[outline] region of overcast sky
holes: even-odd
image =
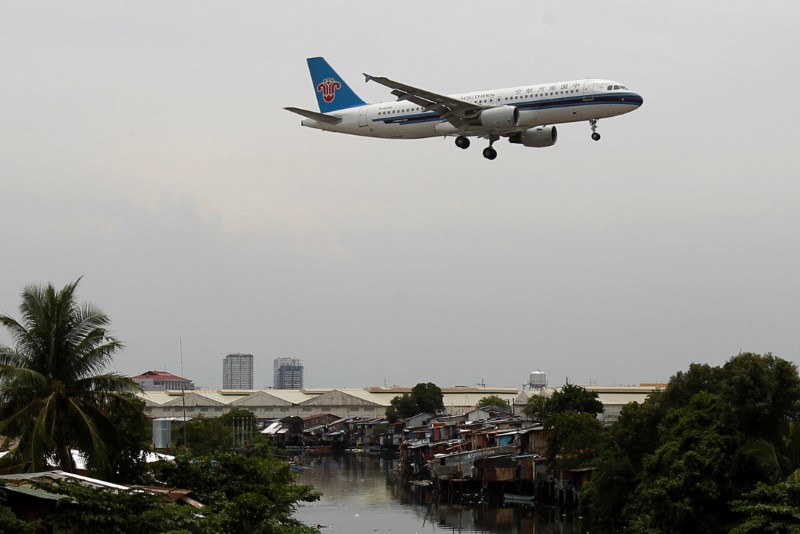
[[[796,362],[800,356],[800,130],[797,98],[800,74],[790,58],[798,49],[797,23],[800,7],[794,2],[771,2],[768,9],[744,2],[405,2],[84,2],[5,1],[0,9],[0,273],[0,312],[17,317],[21,290],[29,283],[64,285],[83,275],[77,296],[109,314],[115,335],[127,344],[112,369],[126,374],[165,369],[182,374],[204,387],[222,386],[222,358],[231,351],[255,354],[255,387],[271,386],[273,358],[302,358],[308,388],[416,384],[521,386],[533,370],[545,371],[551,384],[628,384],[663,381],[695,361],[718,365],[740,351],[769,352]],[[590,77],[615,79],[642,94],[645,104],[633,113],[599,122],[600,142],[593,142],[587,122],[560,126],[557,146],[538,150],[498,141],[495,162],[482,158],[483,139],[464,152],[449,139],[394,141],[360,138],[305,129],[283,106],[317,109],[305,57],[324,55],[364,100],[392,101],[387,88],[362,82],[365,71],[445,94]]]

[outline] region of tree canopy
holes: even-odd
[[[255,428],[255,416],[251,411],[244,409],[236,409],[228,412],[219,417],[208,418],[204,417],[197,417],[174,427],[173,434],[177,449],[184,449],[194,455],[205,455],[216,452],[229,451],[235,447],[233,419],[249,419],[251,423],[251,429]],[[246,447],[251,447],[267,439],[259,433],[254,431],[250,437],[251,441]]]
[[[69,498],[59,500],[51,514],[30,524],[20,521],[0,500],[0,532],[38,532],[47,527],[60,531],[93,532],[115,534],[138,534],[144,532],[166,532],[192,534],[243,533],[266,534],[313,534],[319,531],[303,524],[291,516],[298,502],[310,502],[319,499],[319,494],[309,485],[297,484],[288,464],[270,456],[258,457],[226,452],[217,452],[209,455],[197,456],[179,455],[174,463],[158,462],[152,465],[154,479],[172,488],[192,489],[192,495],[205,505],[202,509],[176,505],[146,491],[121,491],[114,489],[88,487],[74,480],[62,480],[57,483],[41,482],[37,485],[48,492],[65,495]]]
[[[300,501],[307,502],[318,500],[320,495],[309,485],[297,484],[288,463],[269,457],[250,457],[228,452],[219,452],[204,456],[191,456],[179,455],[174,463],[159,463],[156,472],[156,478],[171,486],[192,489],[199,501],[206,503],[212,514],[206,532],[246,532],[250,533],[307,532],[303,525],[292,517],[295,505]]]
[[[497,395],[492,394],[486,397],[481,398],[476,405],[477,408],[486,408],[497,407],[507,411],[511,408],[508,402]]]
[[[440,388],[431,382],[426,383],[419,383],[412,388],[411,392],[393,398],[390,402],[390,407],[387,408],[386,415],[389,421],[393,422],[399,419],[404,419],[423,412],[430,413],[437,413],[444,410],[443,394]]]
[[[743,353],[733,357],[721,367],[695,364],[673,376],[664,391],[652,394],[643,404],[628,404],[600,444],[592,480],[584,490],[581,504],[597,530],[624,522],[632,531],[647,532],[665,531],[754,532],[771,521],[781,521],[769,530],[776,532],[797,531],[800,527],[800,502],[793,476],[800,464],[799,437],[796,428],[800,403],[800,378],[795,364],[768,354]]]
[[[0,322],[11,334],[15,347],[0,346],[0,434],[20,440],[18,446],[4,463],[8,467],[30,471],[41,471],[47,468],[46,458],[53,458],[61,469],[74,473],[75,467],[71,449],[77,449],[85,455],[90,468],[110,479],[114,476],[111,449],[120,444],[118,437],[119,414],[124,413],[133,427],[141,427],[145,418],[132,391],[137,387],[132,380],[115,373],[101,373],[123,344],[108,333],[109,318],[92,304],[79,304],[75,294],[79,279],[58,291],[51,285],[44,286],[30,285],[23,289],[19,321],[7,315],[0,315]]]
[[[567,412],[582,413],[595,415],[603,412],[603,405],[596,392],[589,392],[584,388],[567,382],[563,387],[555,391],[548,397],[544,395],[534,395],[530,398],[523,411],[529,418],[536,419],[543,422],[547,425],[548,420],[551,416]]]

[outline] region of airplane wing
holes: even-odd
[[[484,108],[473,103],[428,91],[388,79],[389,78],[372,76],[364,73],[366,82],[373,81],[392,89],[391,94],[395,95],[399,100],[406,100],[423,107],[427,110],[436,112],[444,119],[459,127],[463,121],[468,121],[477,117]]]

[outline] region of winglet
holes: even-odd
[[[366,73],[362,73],[365,77],[365,83],[366,83],[372,80],[373,78],[374,77]]]

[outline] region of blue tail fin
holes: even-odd
[[[322,57],[315,57],[307,59],[308,65],[319,106],[320,112],[326,113],[367,104],[358,97],[344,81]]]

